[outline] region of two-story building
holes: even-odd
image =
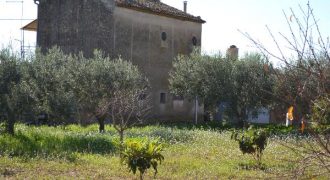
[[[172,62],[178,54],[189,54],[195,46],[201,46],[202,24],[206,22],[199,17],[191,15],[186,12],[186,1],[183,11],[170,6],[163,3],[159,0],[34,0],[38,7],[37,32],[37,45],[44,51],[56,45],[62,49],[65,53],[76,53],[83,52],[86,57],[91,57],[95,48],[101,50],[106,54],[114,58],[120,56],[138,66],[143,73],[147,76],[151,85],[152,109],[152,118],[160,120],[194,120],[195,104],[189,100],[174,96],[170,94],[168,86],[169,73],[172,67]],[[199,106],[199,112],[203,113],[202,106]]]

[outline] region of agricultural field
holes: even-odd
[[[121,163],[120,156],[116,147],[119,138],[115,130],[111,126],[106,126],[106,132],[101,135],[98,131],[98,125],[83,127],[76,125],[53,127],[42,126],[38,127],[17,124],[15,136],[0,135],[0,168],[1,178],[10,179],[122,179],[139,179],[138,174],[134,175],[127,167]],[[163,152],[164,160],[159,166],[156,179],[229,179],[282,178],[289,179],[289,174],[295,166],[294,161],[300,157],[283,145],[309,137],[302,137],[287,129],[270,137],[262,159],[262,167],[257,168],[251,155],[243,154],[238,147],[238,143],[231,139],[231,130],[222,128],[173,126],[146,126],[133,128],[127,131],[125,135],[126,139],[141,139],[146,138],[157,139],[165,144]],[[145,179],[154,179],[154,172],[150,168],[145,175]],[[300,178],[310,178],[306,175]]]

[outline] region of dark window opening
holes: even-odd
[[[197,46],[197,38],[194,36],[192,39],[192,44],[195,46]]]
[[[167,40],[167,36],[166,32],[162,32],[161,34],[161,38],[164,42],[165,41]]]
[[[166,102],[166,93],[160,93],[160,102],[161,104],[165,104]]]

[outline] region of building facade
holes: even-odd
[[[168,86],[169,73],[172,67],[172,63],[175,57],[179,54],[189,54],[195,46],[201,46],[202,23],[206,23],[202,19],[167,5],[157,0],[38,0],[38,14],[37,45],[44,51],[56,45],[62,49],[65,53],[76,53],[83,52],[86,57],[90,57],[95,49],[101,50],[106,54],[114,58],[121,56],[123,59],[128,60],[139,67],[149,80],[151,85],[152,111],[152,118],[165,121],[174,120],[174,121],[181,120],[185,121],[194,119],[195,105],[192,101],[171,95]],[[199,106],[199,112],[203,114],[203,107]]]

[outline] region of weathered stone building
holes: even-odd
[[[152,87],[153,117],[162,120],[192,120],[194,116],[194,103],[173,96],[169,93],[168,86],[168,74],[171,69],[173,59],[179,54],[189,54],[192,50],[194,46],[201,46],[201,36],[203,20],[199,17],[194,16],[160,2],[160,0],[37,0],[38,8],[38,18],[37,45],[45,50],[55,45],[59,46],[65,53],[74,53],[83,52],[85,56],[91,56],[95,48],[99,49],[112,57],[116,57],[120,56],[124,59],[129,60],[136,64],[140,69],[148,78]]]

